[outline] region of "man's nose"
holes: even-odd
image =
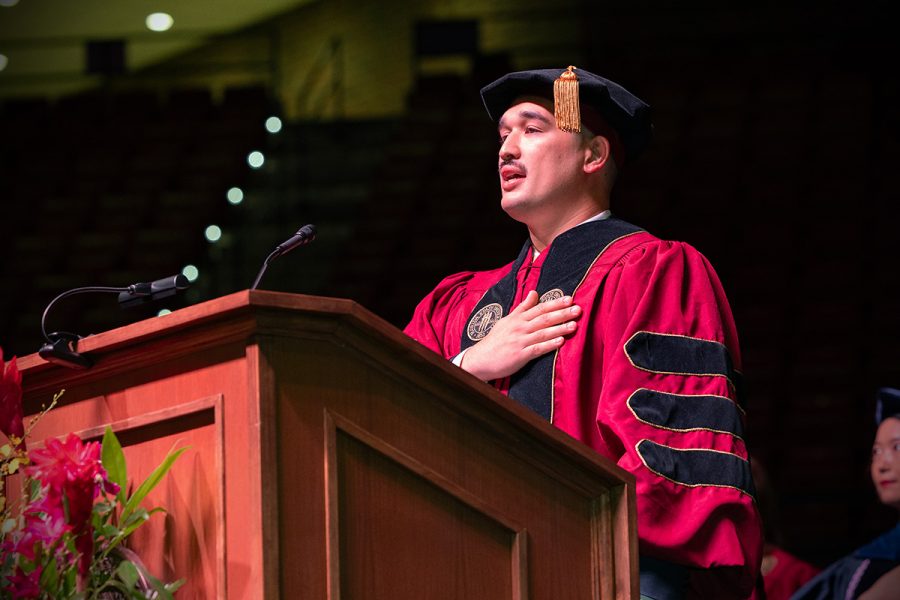
[[[513,134],[509,134],[501,145],[499,153],[501,160],[507,160],[519,157],[519,149],[517,141],[517,137]]]

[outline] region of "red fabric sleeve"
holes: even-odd
[[[411,320],[404,329],[404,333],[439,354],[449,359],[459,354],[463,334],[470,314],[482,296],[510,270],[512,262],[503,267],[489,271],[463,272],[446,277],[426,296],[421,300],[415,309]]]
[[[467,285],[476,273],[464,272],[446,277],[418,304],[409,323],[404,329],[404,333],[435,352],[447,358],[451,358],[460,352],[461,334],[461,321],[465,319],[480,297],[473,298]],[[469,310],[464,309],[470,304]]]
[[[617,457],[618,464],[636,476],[640,552],[657,558],[704,569],[691,581],[696,591],[708,598],[743,598],[750,595],[758,576],[762,550],[762,528],[754,499],[743,490],[730,486],[686,484],[650,469],[637,446],[644,439],[670,448],[711,450],[732,455],[726,458],[742,469],[749,456],[743,439],[735,435],[701,427],[684,430],[641,421],[627,403],[631,395],[640,389],[676,395],[725,397],[736,403],[735,382],[726,376],[662,373],[637,367],[625,350],[626,343],[639,331],[713,342],[726,348],[735,370],[741,369],[738,341],[731,311],[718,277],[706,259],[692,247],[684,243],[656,241],[631,249],[609,273],[594,318],[601,320],[603,344],[602,388],[595,418],[603,445]],[[740,411],[737,405],[726,402],[726,410]]]
[[[818,574],[822,570],[777,547],[772,547],[770,559],[775,561],[772,570],[764,576],[765,591],[767,600],[789,600],[793,593]]]

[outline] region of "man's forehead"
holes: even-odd
[[[503,127],[504,123],[515,117],[526,118],[536,118],[546,122],[555,124],[555,119],[553,109],[553,104],[551,100],[537,96],[522,96],[515,99],[501,117],[498,123],[498,127]]]

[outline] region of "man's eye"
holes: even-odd
[[[893,444],[892,449],[893,452],[900,452],[900,442],[897,442]]]
[[[536,127],[534,127],[530,126],[525,128],[526,133],[535,133],[540,131],[541,130]]]

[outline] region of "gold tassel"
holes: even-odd
[[[563,131],[577,133],[581,133],[580,121],[579,86],[574,66],[569,66],[554,83],[554,100],[555,116],[558,128]]]

